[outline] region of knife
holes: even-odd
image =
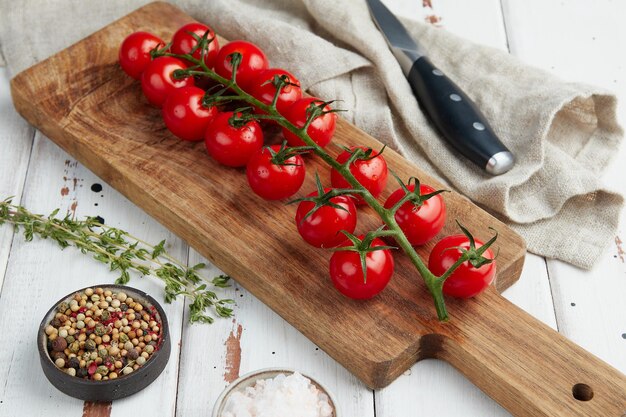
[[[490,174],[499,175],[509,171],[514,165],[514,156],[499,139],[484,116],[472,100],[451,80],[440,70],[432,64],[421,45],[411,37],[403,25],[380,0],[367,0],[372,17],[377,26],[384,36],[392,52],[398,61],[424,111],[444,138],[463,155]]]

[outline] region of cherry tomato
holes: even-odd
[[[444,226],[446,218],[446,207],[441,194],[438,194],[422,202],[419,206],[409,201],[404,203],[397,211],[394,218],[409,241],[413,246],[425,244],[437,235]],[[392,207],[406,195],[405,191],[401,188],[391,194],[385,202],[384,206],[388,209]],[[425,195],[436,191],[428,185],[420,184],[420,195]],[[411,184],[406,187],[411,191],[415,191],[415,185]]]
[[[364,188],[365,187],[374,197],[378,197],[382,192],[386,186],[388,174],[388,170],[386,162],[383,156],[373,150],[371,156],[366,159],[358,159],[353,162],[350,167],[350,171]],[[331,183],[334,188],[352,188],[349,184],[338,171],[332,168],[331,175]],[[351,151],[344,151],[335,159],[342,164],[347,161],[356,147],[350,147]],[[366,204],[361,196],[355,196],[357,205]],[[364,147],[358,147],[364,150],[368,149]]]
[[[212,68],[217,56],[219,48],[219,44],[214,32],[211,28],[200,23],[190,23],[181,27],[174,35],[172,39],[171,51],[173,53],[181,55],[190,53],[193,48],[197,46],[198,40],[190,34],[192,33],[202,38],[208,30],[209,33],[207,39],[209,40],[213,39],[209,44],[205,54],[204,61],[209,68]],[[195,58],[199,60],[202,52],[199,47],[192,55]],[[190,65],[193,63],[189,62],[187,63]]]
[[[308,128],[307,132],[311,139],[321,147],[325,147],[331,140],[335,131],[337,117],[336,113],[326,113],[315,118]],[[284,115],[291,123],[300,128],[305,125],[308,117],[307,110],[311,105],[311,103],[320,104],[324,102],[320,99],[312,97],[307,97],[299,100],[292,104],[286,111]],[[288,130],[283,127],[283,135],[291,146],[305,146],[304,142],[299,138]],[[330,106],[323,107],[325,111],[331,110]]]
[[[464,298],[468,298],[473,297],[485,290],[491,283],[495,277],[496,269],[496,261],[483,265],[479,268],[475,268],[469,261],[465,261],[448,277],[444,283],[443,290],[444,294],[455,297]],[[462,234],[445,237],[437,243],[430,253],[428,265],[430,270],[437,276],[441,275],[459,259],[462,254],[458,247],[468,249],[470,245],[468,238]],[[491,259],[495,258],[490,247],[482,254],[486,258]],[[476,249],[480,248],[484,244],[481,240],[475,239]]]
[[[253,155],[263,147],[263,133],[259,123],[253,120],[249,121],[244,125],[240,127],[235,127],[231,125],[230,119],[233,115],[233,112],[225,112],[218,114],[208,126],[205,133],[205,144],[209,155],[221,164],[232,167],[241,167],[245,166]]]
[[[173,72],[178,69],[186,69],[184,62],[174,57],[159,57],[149,63],[142,75],[142,89],[145,96],[151,104],[161,107],[171,92],[177,88],[185,87],[194,85],[193,77],[189,77],[178,80],[173,78]]]
[[[151,61],[150,52],[156,48],[161,48],[165,46],[164,41],[151,33],[139,31],[132,34],[125,38],[120,47],[119,54],[119,62],[123,70],[130,76],[135,79],[140,79],[143,72]]]
[[[272,162],[273,156],[268,147],[264,147],[253,155],[248,163],[246,171],[248,181],[251,188],[256,194],[267,200],[278,200],[288,198],[297,192],[301,187],[305,178],[305,168],[303,158],[299,155],[294,155],[285,159],[283,165],[278,165]],[[270,148],[276,153],[281,151],[281,146],[273,144]]]
[[[202,100],[205,93],[202,89],[193,86],[176,89],[168,96],[162,108],[162,115],[166,126],[172,133],[181,139],[189,141],[199,141],[203,139],[208,125],[214,119],[218,112],[216,107],[205,108],[202,104]]]
[[[314,213],[307,217],[308,213],[315,207],[315,203],[311,201],[301,201],[298,206],[295,219],[298,231],[305,241],[315,247],[323,247],[327,248],[334,247],[345,241],[346,237],[341,231],[345,230],[352,234],[355,230],[357,219],[357,210],[352,198],[345,195],[342,195],[330,198],[329,202],[344,208],[340,209],[329,205],[325,205],[317,209]],[[318,192],[313,192],[306,197],[312,197],[319,196]],[[323,191],[328,192],[332,189],[328,188]]]
[[[340,292],[348,297],[356,299],[368,299],[373,297],[382,291],[389,282],[394,271],[394,259],[389,249],[383,249],[367,253],[366,258],[366,279],[364,281],[363,270],[359,254],[353,251],[338,251],[334,252],[330,260],[330,275],[334,285]],[[371,247],[382,246],[386,245],[381,239],[375,238],[372,243]],[[346,246],[352,243],[346,240],[342,246]],[[362,239],[363,235],[358,237]]]
[[[232,41],[223,46],[220,50],[216,58],[214,69],[217,74],[230,80],[232,76],[231,54],[238,52],[243,55],[237,71],[236,78],[237,83],[242,89],[247,90],[254,78],[259,72],[268,68],[269,63],[265,55],[261,49],[252,43],[244,41]]]
[[[290,84],[283,86],[277,100],[276,107],[278,111],[282,114],[295,102],[302,97],[302,92],[300,86],[300,82],[291,74],[285,70],[277,68],[273,68],[259,72],[249,85],[249,93],[259,100],[268,105],[272,103],[276,92],[276,88],[272,82],[275,76],[287,76],[287,80]]]

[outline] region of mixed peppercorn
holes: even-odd
[[[74,294],[69,301],[60,303],[54,316],[45,329],[48,353],[57,367],[69,375],[97,381],[115,379],[131,373],[144,365],[159,348],[162,334],[156,311],[152,306],[145,306],[122,292],[115,292],[101,288],[88,288],[82,292]]]

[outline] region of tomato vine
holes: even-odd
[[[398,246],[404,251],[423,279],[426,286],[433,298],[438,318],[442,321],[449,320],[442,289],[444,281],[458,265],[454,265],[451,269],[440,277],[433,274],[422,260],[401,230],[394,216],[399,208],[398,204],[388,210],[357,180],[350,170],[350,163],[355,160],[357,152],[344,163],[337,162],[333,157],[308,136],[307,130],[312,121],[324,112],[325,103],[314,107],[319,110],[310,111],[304,127],[296,127],[276,110],[276,99],[270,104],[264,103],[246,92],[237,84],[236,77],[238,63],[241,59],[240,54],[236,53],[232,54],[233,75],[231,79],[227,79],[219,75],[206,65],[202,59],[196,59],[190,54],[175,54],[167,52],[159,51],[153,56],[170,56],[189,61],[194,64],[191,68],[176,70],[174,74],[174,78],[183,78],[193,76],[207,77],[225,87],[217,93],[211,93],[211,100],[204,100],[213,104],[226,101],[238,100],[243,101],[263,111],[266,114],[254,114],[250,113],[245,116],[251,119],[271,119],[298,137],[319,157],[327,164],[341,174],[350,185],[379,216],[387,228],[386,235],[394,238]],[[276,95],[280,94],[282,87],[278,86],[276,90]]]

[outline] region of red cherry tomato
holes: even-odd
[[[216,107],[205,108],[202,104],[202,100],[205,93],[202,89],[193,86],[176,89],[168,96],[162,108],[162,115],[166,126],[172,133],[181,139],[189,141],[199,141],[203,139],[208,125],[214,119],[218,112]]]
[[[239,86],[246,91],[256,75],[261,71],[269,68],[269,63],[265,55],[261,49],[252,43],[244,41],[232,41],[223,46],[220,50],[216,58],[214,69],[217,74],[230,80],[232,77],[232,68],[230,55],[238,51],[243,56],[239,65],[236,76],[236,80]]]
[[[336,113],[327,113],[316,117],[308,128],[307,132],[311,139],[321,147],[325,147],[331,140],[335,131],[337,117]],[[306,123],[308,117],[307,110],[311,105],[311,103],[320,104],[324,102],[320,99],[312,97],[307,97],[299,100],[292,104],[286,111],[284,115],[289,121],[297,127],[302,128]],[[305,146],[304,142],[299,138],[288,130],[283,127],[283,134],[290,146]],[[325,111],[331,110],[330,106],[323,107]]]
[[[329,201],[344,208],[341,209],[327,205],[318,208],[314,213],[307,217],[305,216],[314,208],[315,203],[311,201],[303,201],[299,203],[297,210],[295,219],[298,231],[305,241],[315,247],[323,247],[327,248],[334,247],[345,241],[347,237],[340,231],[345,230],[350,233],[354,232],[357,220],[357,210],[352,198],[344,195],[332,197]],[[318,192],[313,192],[307,196],[312,197],[318,196]],[[331,191],[328,187],[324,192]]]
[[[151,61],[150,52],[156,48],[161,48],[165,46],[164,41],[158,37],[150,33],[141,31],[133,33],[124,39],[120,47],[119,54],[119,62],[123,70],[130,76],[135,79],[140,79],[143,72]]]
[[[268,105],[272,103],[276,92],[276,88],[272,82],[275,76],[287,76],[289,84],[283,86],[277,100],[276,107],[278,111],[282,114],[295,102],[302,97],[302,92],[300,86],[300,82],[291,74],[285,70],[278,68],[273,68],[259,72],[249,85],[249,93],[259,100]]]
[[[353,162],[350,167],[350,171],[360,183],[363,186],[375,197],[379,196],[386,186],[388,174],[388,170],[386,162],[383,156],[373,150],[369,159],[358,159]],[[338,171],[332,168],[331,175],[331,182],[333,187],[338,188],[352,188],[349,184]],[[345,162],[351,157],[351,152],[344,151],[335,159],[341,163]],[[366,203],[361,196],[355,196],[357,205]],[[350,147],[351,151],[355,151],[356,147]],[[359,148],[367,150],[364,146]]]
[[[356,299],[368,299],[373,297],[382,291],[389,282],[394,271],[394,259],[389,249],[383,249],[367,253],[366,258],[366,267],[367,273],[365,282],[359,254],[353,251],[337,251],[333,253],[330,262],[330,275],[334,285],[340,292],[348,297]],[[372,241],[372,247],[386,245],[383,241],[377,238]],[[352,243],[347,241],[341,246],[346,246]],[[363,235],[358,237],[362,239]]]
[[[186,69],[184,62],[174,57],[159,57],[149,63],[142,75],[142,89],[145,96],[151,104],[161,107],[171,92],[177,88],[185,87],[194,85],[193,77],[189,77],[178,80],[173,77],[174,71],[178,69]]]
[[[424,201],[419,206],[409,201],[403,204],[397,211],[395,215],[395,219],[411,244],[415,246],[424,244],[436,236],[444,226],[446,218],[446,206],[440,193]],[[384,206],[388,209],[392,207],[406,195],[405,191],[401,188],[391,194],[385,202]],[[428,185],[420,184],[420,194],[425,195],[436,191]],[[415,191],[415,185],[408,185],[407,188],[411,191]]]
[[[252,156],[247,166],[246,171],[248,181],[251,188],[256,194],[267,200],[278,200],[288,198],[297,192],[301,187],[305,178],[305,168],[303,158],[299,155],[295,155],[290,157],[285,160],[283,165],[278,165],[272,162],[273,157],[268,147],[264,147]],[[277,145],[272,145],[271,148],[274,152],[279,152],[282,148]]]
[[[484,265],[479,268],[475,268],[469,261],[465,261],[448,277],[444,283],[443,290],[444,294],[455,297],[464,298],[468,298],[473,297],[485,290],[491,283],[495,277],[496,269],[496,265],[495,261]],[[462,254],[458,247],[468,249],[470,246],[468,238],[462,234],[445,237],[435,245],[430,254],[428,264],[429,268],[435,275],[440,276],[459,259]],[[495,258],[490,247],[482,254],[486,258],[491,259]],[[476,249],[480,248],[484,244],[481,240],[475,239]]]
[[[209,68],[212,68],[217,56],[219,48],[219,44],[214,32],[211,28],[200,23],[189,23],[177,30],[172,39],[171,49],[172,53],[181,55],[185,54],[189,54],[198,43],[198,40],[190,34],[192,33],[202,38],[208,30],[209,33],[207,39],[209,40],[213,39],[208,45],[207,51],[205,52],[204,61]],[[197,48],[191,56],[199,60],[202,52],[200,48]],[[191,65],[193,63],[189,62],[187,63]]]
[[[233,112],[225,112],[218,114],[208,126],[205,135],[205,144],[209,155],[221,164],[232,167],[240,167],[245,166],[253,155],[263,147],[263,133],[260,125],[254,120],[249,121],[244,125],[240,127],[231,126],[230,119],[233,115]]]

